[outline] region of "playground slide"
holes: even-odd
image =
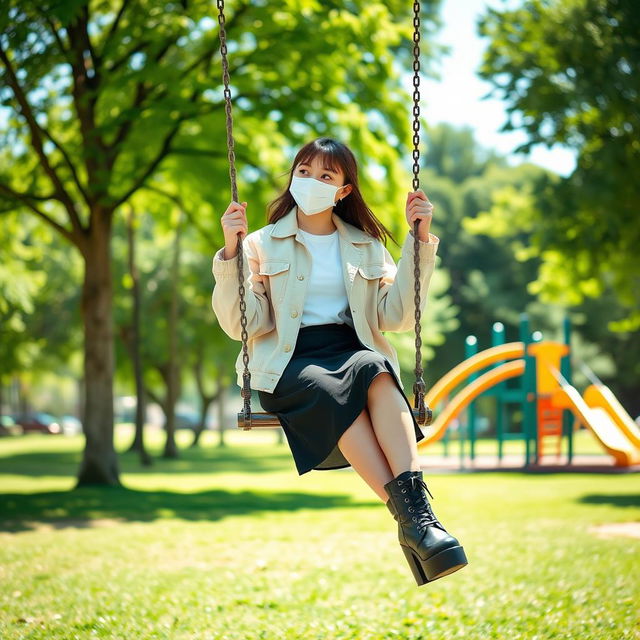
[[[615,459],[616,465],[625,466],[640,464],[640,429],[607,387],[601,384],[588,386],[584,399],[577,390],[569,384],[551,363],[545,362],[558,385],[553,393],[553,402],[556,406],[570,410],[585,427],[589,428],[606,451]],[[486,390],[504,380],[524,374],[525,360],[519,359],[504,363],[486,372],[468,384],[451,399],[429,427],[426,437],[417,444],[420,450],[443,437],[449,425],[472,401]],[[426,394],[425,401],[432,409],[443,400],[452,390],[476,371],[509,358],[521,358],[524,353],[523,344],[516,342],[496,346],[476,354],[458,365],[440,379]],[[541,352],[542,343],[533,346]]]
[[[524,360],[520,359],[505,363],[483,374],[463,388],[446,406],[429,427],[429,432],[417,445],[419,449],[427,446],[443,437],[450,422],[477,397],[487,389],[506,379],[522,375],[525,367]]]
[[[610,389],[605,384],[592,384],[585,390],[584,395],[585,402],[591,407],[595,408],[599,407],[605,410],[611,418],[637,449],[640,449],[640,429],[636,423],[626,411]]]
[[[615,459],[617,466],[628,466],[640,463],[640,451],[606,410],[600,406],[591,407],[574,387],[566,383],[562,383],[560,387],[553,395],[553,403],[560,407],[570,409],[583,425],[591,430],[596,438],[607,452]]]
[[[470,375],[495,363],[524,357],[524,346],[522,342],[511,342],[492,347],[479,352],[460,363],[439,379],[427,392],[425,396],[425,403],[433,409],[455,388],[467,379]]]
[[[495,346],[482,351],[461,362],[436,382],[427,392],[425,396],[425,402],[432,410],[449,395],[452,390],[468,379],[470,375],[495,363],[515,358],[521,358],[524,354],[524,346],[522,342],[513,342]],[[459,392],[429,427],[425,438],[418,443],[419,449],[442,438],[451,421],[476,397],[486,389],[503,380],[521,374],[524,369],[524,361],[518,359],[517,372],[508,369],[505,376],[505,369],[499,367],[484,374]]]

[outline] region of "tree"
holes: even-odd
[[[0,6],[0,103],[8,112],[8,126],[1,130],[0,211],[25,210],[55,229],[81,256],[84,269],[81,304],[84,336],[85,420],[86,443],[76,484],[120,484],[118,463],[113,444],[113,379],[114,365],[113,294],[111,245],[114,217],[144,186],[163,171],[173,185],[172,172],[184,160],[197,165],[192,183],[206,178],[206,188],[189,195],[190,204],[202,203],[202,214],[212,216],[209,224],[216,224],[230,198],[220,186],[228,184],[222,92],[212,77],[220,77],[218,29],[207,0],[170,4],[149,0],[134,3],[76,0],[43,8],[38,2],[10,0]],[[399,0],[383,2],[354,1],[344,8],[308,0],[296,3],[292,11],[273,3],[238,2],[228,13],[226,27],[230,53],[236,123],[236,158],[260,177],[281,164],[284,151],[326,131],[344,137],[362,158],[371,156],[388,171],[387,186],[375,192],[378,206],[396,201],[392,211],[399,210],[405,173],[397,168],[410,143],[408,93],[400,87],[397,61],[406,69],[412,56],[412,8]],[[434,54],[429,44],[437,1],[423,3],[423,55],[426,60]],[[369,113],[376,111],[376,123],[369,125]]]
[[[578,151],[577,168],[567,179],[546,174],[536,187],[535,206],[530,210],[537,231],[531,238],[542,262],[535,289],[545,300],[577,305],[585,297],[597,298],[611,288],[627,311],[625,317],[609,324],[610,329],[629,332],[640,329],[640,225],[637,220],[640,207],[640,189],[632,176],[640,174],[640,108],[640,73],[640,10],[634,0],[527,0],[517,8],[488,10],[479,22],[479,32],[490,39],[479,74],[494,85],[497,94],[507,102],[508,120],[501,130],[523,129],[530,139],[516,150],[528,151],[533,144],[563,144]],[[514,229],[515,218],[506,224]]]

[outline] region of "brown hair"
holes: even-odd
[[[330,137],[319,137],[304,145],[297,153],[290,169],[288,184],[281,194],[268,204],[267,211],[268,223],[273,223],[287,214],[296,203],[289,190],[295,168],[301,163],[310,164],[313,158],[320,154],[324,165],[335,171],[338,165],[344,173],[345,180],[344,184],[352,184],[352,189],[349,194],[337,202],[332,211],[344,221],[353,225],[386,244],[387,237],[391,238],[395,244],[399,246],[388,229],[380,222],[365,203],[358,185],[358,174],[357,163],[354,155],[346,145]]]

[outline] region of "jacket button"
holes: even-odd
[[[284,346],[284,350],[285,352],[289,352],[291,350],[291,346],[288,344]]]
[[[304,276],[302,275],[298,275],[297,278],[299,280],[304,280]]]
[[[298,316],[298,312],[297,311],[293,311],[291,314],[291,317],[294,318]]]

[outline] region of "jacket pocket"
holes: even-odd
[[[383,265],[377,264],[373,264],[369,265],[363,265],[358,268],[358,271],[361,276],[368,280],[375,280],[383,277],[384,273],[384,269]]]
[[[288,275],[290,268],[290,262],[285,260],[269,260],[261,263],[258,271],[259,275],[264,276],[265,287],[268,291],[269,298],[272,302],[281,302],[285,294]]]
[[[272,276],[290,269],[290,263],[286,261],[279,261],[269,260],[271,261],[266,261],[260,264],[259,271],[260,275]]]

